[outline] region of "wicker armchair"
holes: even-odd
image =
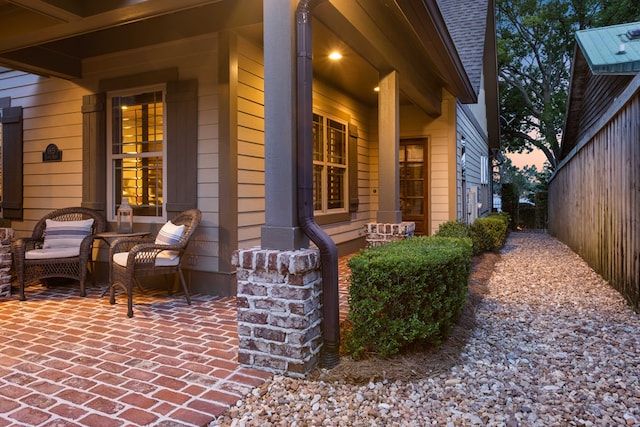
[[[201,219],[201,213],[197,208],[180,213],[166,225],[184,226],[184,230],[180,236],[176,237],[177,242],[170,244],[158,243],[159,237],[147,239],[133,238],[121,238],[114,241],[110,249],[110,276],[112,281],[110,285],[110,303],[115,305],[115,291],[118,286],[126,293],[128,302],[127,317],[133,317],[133,305],[132,296],[134,284],[140,288],[139,278],[170,274],[178,274],[187,303],[191,304],[190,296],[181,267],[181,259],[189,241],[196,229]],[[169,290],[169,295],[171,295],[173,288],[173,283]],[[158,235],[166,228],[164,226]]]
[[[100,213],[86,208],[76,207],[70,207],[53,211],[46,215],[37,222],[30,238],[22,238],[15,241],[12,245],[12,249],[16,274],[19,285],[20,300],[25,301],[24,284],[37,279],[56,278],[68,278],[78,280],[80,287],[80,296],[85,297],[85,282],[88,272],[88,263],[91,259],[94,235],[106,230],[106,221]],[[90,219],[94,220],[92,224],[87,224],[84,231],[74,230],[70,231],[73,235],[71,240],[57,234],[58,240],[53,240],[57,231],[54,225],[63,222],[77,221],[81,222]],[[54,221],[49,223],[49,236],[47,236],[47,220]]]

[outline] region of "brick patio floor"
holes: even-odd
[[[0,300],[0,426],[93,426],[97,427],[126,426],[205,426],[238,400],[265,381],[272,374],[239,365],[237,361],[237,344],[236,299],[193,294],[191,306],[186,305],[183,295],[149,291],[134,296],[134,318],[126,317],[126,299],[120,295],[115,306],[110,305],[108,295],[101,297],[103,287],[88,285],[86,298],[80,298],[77,285],[44,286],[37,284],[26,288],[27,301],[20,302],[15,294]],[[346,258],[341,258],[340,263],[341,321],[347,314],[347,275]]]

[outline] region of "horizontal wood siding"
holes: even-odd
[[[246,248],[260,245],[261,229],[265,221],[265,183],[264,172],[265,168],[264,139],[264,63],[262,50],[241,37],[238,41],[238,248]]]
[[[488,182],[483,184],[481,174],[482,169],[481,164],[483,157],[488,157],[488,137],[481,125],[477,121],[471,110],[467,106],[457,103],[458,130],[465,140],[466,147],[465,154],[465,162],[466,166],[464,176],[467,191],[473,187],[478,187],[478,202],[483,205],[478,211],[478,216],[483,216],[487,215],[491,212],[493,200],[490,183],[491,177],[489,172]],[[459,219],[466,219],[467,212],[461,212],[462,214]],[[460,198],[465,198],[467,194],[462,194]]]
[[[246,40],[239,39],[238,104],[238,248],[244,248],[260,245],[261,229],[265,222],[264,131],[264,71],[262,50]],[[314,109],[320,113],[341,117],[358,128],[358,189],[359,205],[358,212],[351,214],[350,221],[323,225],[324,229],[338,245],[362,237],[365,224],[373,218],[372,207],[373,203],[370,191],[370,164],[372,160],[370,154],[371,138],[369,133],[371,117],[375,117],[370,108],[363,106],[348,96],[317,80],[313,84],[313,97]],[[373,161],[377,163],[377,155]]]
[[[82,132],[81,97],[89,92],[75,83],[63,80],[32,75],[17,71],[7,71],[0,74],[0,97],[11,97],[11,106],[23,106],[23,135],[24,191],[23,195],[24,217],[22,221],[11,221],[17,237],[30,235],[35,224],[43,215],[54,209],[70,206],[79,206],[82,199]],[[42,162],[42,153],[49,144],[55,144],[62,152],[62,162]]]
[[[347,120],[349,124],[356,126],[358,131],[357,146],[358,159],[357,163],[358,189],[358,211],[350,214],[350,221],[322,225],[324,229],[338,245],[364,237],[365,224],[369,222],[375,217],[374,204],[377,211],[377,199],[372,193],[371,188],[377,187],[377,139],[373,137],[371,133],[373,117],[377,117],[376,111],[362,104],[345,94],[327,85],[321,81],[314,80],[313,93],[314,112],[338,117]],[[372,156],[372,150],[376,150],[376,156]],[[347,194],[347,201],[351,197]],[[377,124],[377,118],[373,123]]]
[[[189,256],[193,256],[198,261],[195,270],[210,272],[218,271],[219,255],[219,200],[218,155],[219,151],[218,126],[218,103],[217,86],[218,82],[217,35],[207,35],[98,57],[85,61],[83,84],[97,92],[99,80],[172,68],[178,68],[178,75],[181,80],[198,79],[198,136],[197,199],[198,207],[203,213],[201,224],[189,247]]]
[[[440,224],[449,220],[455,220],[457,216],[457,202],[456,161],[457,157],[456,148],[456,100],[448,93],[444,91],[442,105],[442,114],[437,118],[430,117],[414,106],[401,106],[400,113],[400,138],[411,138],[428,137],[428,218],[430,225],[429,233],[434,234]]]
[[[36,221],[52,209],[68,206],[79,206],[82,200],[82,96],[98,92],[100,80],[177,67],[180,79],[198,79],[198,206],[203,212],[203,220],[194,239],[197,243],[189,246],[190,253],[197,257],[197,271],[218,271],[218,129],[217,70],[217,39],[214,34],[87,59],[83,64],[83,78],[75,81],[41,77],[13,71],[0,73],[0,97],[11,96],[13,105],[24,106],[24,153],[25,221],[12,223],[18,236],[29,235]],[[63,152],[63,162],[42,164],[42,152],[49,143],[55,143]]]
[[[586,131],[594,126],[603,113],[620,94],[628,84],[632,76],[622,76],[594,75],[590,74],[585,85],[585,94],[583,106],[580,117],[579,128],[583,130],[577,134],[577,140],[583,139],[585,130]]]
[[[582,142],[573,156],[563,162],[550,182],[549,191],[549,232],[567,244],[618,290],[636,307],[640,299],[640,190],[640,98],[638,92],[638,77],[633,92],[625,91],[628,102],[622,97],[604,123],[600,123],[599,127],[590,138]]]

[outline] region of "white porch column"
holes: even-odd
[[[309,247],[308,239],[298,226],[296,202],[297,184],[295,164],[296,164],[296,113],[295,109],[296,79],[295,11],[299,0],[270,0],[264,7],[264,46],[265,134],[265,224],[261,231],[261,244],[263,249],[291,250]]]
[[[380,223],[401,223],[402,214],[399,208],[399,77],[397,71],[391,71],[380,79],[379,86],[379,101],[378,105],[379,123],[379,208],[376,220]]]

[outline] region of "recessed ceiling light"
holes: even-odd
[[[329,54],[329,58],[332,60],[338,60],[342,58],[342,54],[341,53],[337,51],[334,51]]]
[[[379,87],[375,87],[373,90],[376,92],[379,92],[380,90],[380,88]]]

